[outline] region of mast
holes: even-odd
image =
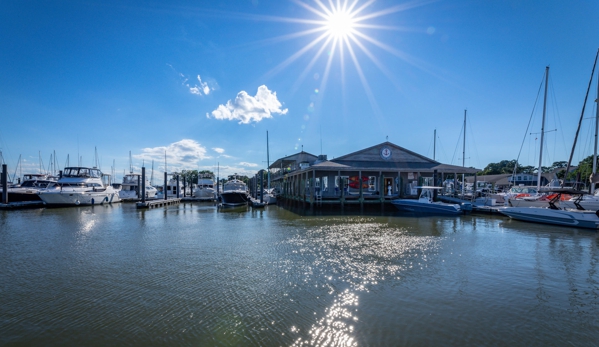
[[[464,113],[464,122],[463,147],[463,167],[465,167],[465,157],[466,137],[466,122],[467,110],[465,110]],[[464,196],[465,192],[465,175],[463,172],[462,177],[462,197]]]
[[[594,145],[593,166],[592,173],[594,178],[596,174],[597,172],[597,156],[598,144],[599,122],[599,72],[598,72],[597,95],[597,97],[595,101],[597,103],[596,107],[595,128],[595,141]],[[595,190],[595,186],[594,179],[593,179],[591,183],[591,194],[594,194]]]
[[[542,160],[543,148],[544,134],[544,130],[546,114],[546,106],[547,96],[548,84],[549,66],[546,67],[545,80],[544,101],[543,106],[542,125],[541,129],[540,150],[538,170],[537,185],[537,190],[539,190],[541,181],[542,171]]]
[[[267,189],[270,189],[270,172],[269,165],[270,167],[269,160],[269,145],[268,130],[267,133]]]
[[[132,167],[132,162],[131,151],[129,151],[129,158],[130,170],[130,174],[134,173],[133,172]]]
[[[434,131],[434,141],[433,156],[433,160],[436,160],[436,128]]]
[[[564,179],[564,183],[570,168],[574,153],[577,141],[577,139],[580,129],[583,118],[588,96],[590,90],[595,69],[598,57],[599,57],[599,51],[598,49],[595,59],[594,64],[592,70],[591,77],[589,82],[582,109],[581,115],[575,137],[573,145],[569,159],[566,169]],[[562,186],[563,188],[563,184],[562,182]]]
[[[154,164],[154,160],[152,160],[152,166],[150,179],[150,183],[153,187],[154,184],[153,183],[153,178]]]

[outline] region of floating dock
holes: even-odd
[[[0,203],[0,210],[9,210],[24,209],[43,208],[45,204],[41,201],[23,201],[21,202],[10,202],[6,204],[2,203]]]
[[[162,200],[163,199],[158,200],[154,200],[143,202],[138,202],[137,201],[136,206],[138,209],[143,208],[149,208],[149,209],[158,207],[162,207],[172,205],[180,204],[181,200],[181,198],[170,198],[172,199]]]

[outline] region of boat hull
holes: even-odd
[[[513,219],[530,222],[584,228],[595,229],[599,229],[599,218],[595,212],[591,211],[553,210],[555,209],[532,207],[507,207],[499,211]]]
[[[195,188],[193,192],[193,197],[199,200],[208,201],[212,201],[216,200],[216,192],[214,189],[210,188]]]
[[[226,191],[221,193],[222,204],[228,206],[236,206],[247,205],[249,199],[246,192],[238,191]]]
[[[46,206],[63,206],[96,205],[121,202],[121,200],[117,191],[110,189],[98,192],[90,191],[83,192],[65,191],[54,191],[40,192],[39,196]]]
[[[391,202],[398,210],[408,212],[430,214],[460,215],[462,212],[459,205],[453,204],[435,203],[437,202],[427,203],[422,203],[417,200],[403,199],[392,200]]]

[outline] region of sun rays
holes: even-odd
[[[383,17],[432,2],[430,1],[413,1],[380,10],[374,10],[374,0],[316,0],[308,2],[307,0],[291,0],[298,6],[309,12],[307,16],[295,18],[277,17],[261,18],[269,20],[306,25],[306,28],[296,32],[269,39],[274,42],[291,40],[313,36],[312,40],[306,43],[269,71],[265,77],[276,75],[283,70],[303,57],[312,55],[305,66],[292,85],[291,91],[295,92],[315,68],[321,70],[322,74],[318,90],[322,99],[331,75],[331,71],[337,62],[340,69],[340,77],[341,87],[345,90],[346,78],[346,65],[351,65],[355,71],[368,99],[376,114],[378,110],[377,103],[368,81],[368,77],[359,59],[366,59],[375,66],[397,86],[398,84],[393,76],[377,56],[376,50],[381,50],[411,64],[410,57],[399,49],[383,42],[379,38],[380,31],[408,31],[398,25],[397,19],[392,21],[393,25],[386,25],[380,21]],[[316,68],[320,64],[324,64],[324,68],[320,67]]]

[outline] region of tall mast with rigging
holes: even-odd
[[[541,179],[542,173],[542,156],[543,152],[544,130],[546,114],[546,105],[548,85],[549,66],[546,67],[545,79],[544,102],[543,107],[542,122],[541,131],[540,148],[539,163],[538,167],[537,184],[537,190],[541,189],[540,188]]]

